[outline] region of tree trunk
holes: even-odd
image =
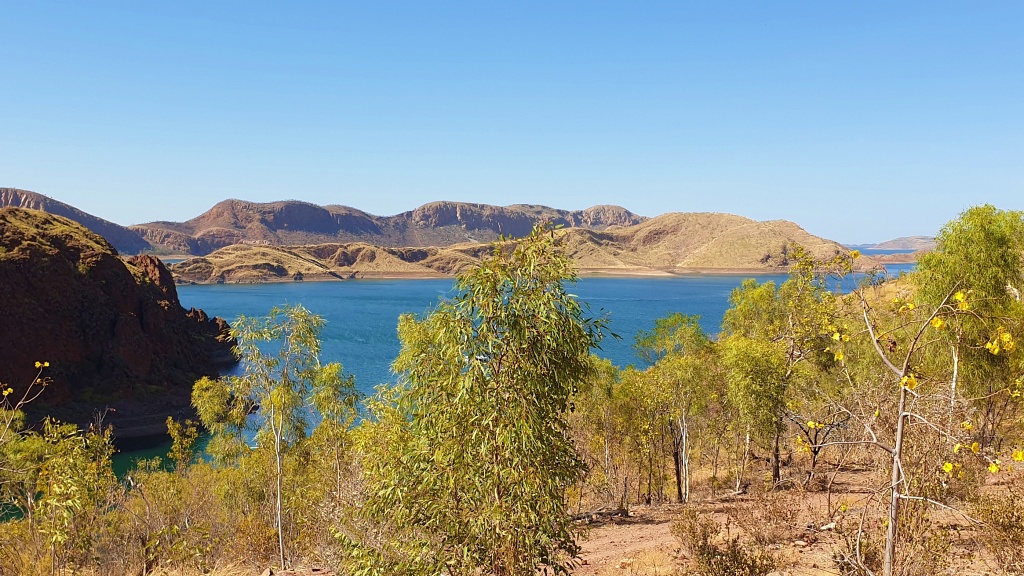
[[[283,416],[279,424],[276,420],[276,410],[272,410],[271,416],[274,438],[275,459],[276,473],[276,497],[275,508],[279,549],[279,556],[280,566],[282,569],[286,568],[285,561],[285,552],[283,539],[282,506],[283,477],[282,454]]]
[[[906,386],[901,386],[898,407],[898,420],[893,452],[890,492],[890,497],[883,569],[883,576],[893,576],[893,568],[898,530],[898,518],[900,499],[899,488],[903,481],[901,461],[906,416],[905,412],[907,392]]]
[[[690,449],[688,439],[688,421],[684,414],[679,417],[678,423],[680,431],[681,441],[681,457],[683,473],[683,488],[681,502],[688,503],[690,492],[690,478],[689,453]]]
[[[745,468],[750,446],[750,433],[749,426],[745,435],[744,450],[740,465],[739,472],[737,475],[735,486],[735,492],[740,492],[742,480],[745,474]]]
[[[681,433],[681,429],[673,432],[673,458],[675,474],[675,481],[677,493],[677,498],[680,503],[685,503],[682,485],[682,480],[680,446],[682,442]]]
[[[777,429],[774,435],[773,444],[772,467],[772,475],[773,485],[778,485],[781,479],[780,466],[780,440],[781,432]]]

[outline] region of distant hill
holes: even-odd
[[[672,213],[646,220],[638,225],[600,230],[569,228],[559,230],[565,248],[583,274],[670,274],[688,272],[786,271],[791,263],[789,250],[793,244],[799,244],[821,259],[848,251],[837,243],[813,236],[791,222],[783,221],[760,222],[728,214],[694,213]],[[217,250],[207,256],[190,259],[170,267],[179,281],[203,283],[218,282],[255,282],[363,277],[446,276],[464,271],[490,253],[491,247],[483,243],[465,243],[441,247],[386,247],[357,242],[293,246],[252,245],[237,244]],[[865,268],[875,264],[868,257],[859,261]]]
[[[375,216],[351,207],[335,205],[323,206],[297,201],[256,203],[239,200],[227,200],[217,204],[204,214],[185,222],[156,222],[131,226],[132,230],[154,245],[176,253],[206,255],[218,249],[237,244],[268,245],[272,246],[360,242],[384,247],[421,246],[449,246],[462,243],[488,243],[503,235],[507,237],[526,236],[537,222],[547,221],[557,226],[603,230],[611,227],[635,225],[647,219],[618,206],[596,206],[585,210],[569,211],[531,205],[496,206],[454,202],[434,202],[394,216]]]
[[[219,368],[234,363],[229,327],[222,319],[210,319],[200,310],[182,308],[172,276],[159,260],[146,254],[122,260],[106,240],[67,218],[34,210],[0,208],[0,293],[4,294],[0,315],[0,382],[12,386],[19,394],[36,379],[35,361],[50,362],[44,375],[53,381],[29,410],[81,424],[91,419],[94,411],[109,407],[117,410],[106,421],[116,427],[116,435],[165,433],[167,415],[192,416],[190,397],[193,382],[201,375],[216,375]]]
[[[872,248],[882,250],[911,250],[915,251],[928,250],[933,250],[936,245],[935,237],[925,236],[911,236],[909,237],[902,237],[877,244]]]
[[[137,233],[117,224],[92,215],[67,204],[58,201],[38,193],[11,188],[0,188],[0,208],[7,207],[25,208],[39,210],[67,218],[82,225],[89,230],[101,236],[111,243],[118,252],[125,254],[136,254],[153,249],[149,243]]]

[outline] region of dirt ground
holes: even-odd
[[[764,546],[780,559],[777,576],[835,576],[843,574],[833,558],[850,550],[842,531],[854,532],[862,510],[874,499],[868,473],[850,473],[836,483],[844,491],[829,498],[827,494],[794,489],[766,495],[742,494],[696,499],[688,505],[670,504],[633,507],[628,516],[606,515],[592,517],[587,535],[582,542],[581,564],[573,573],[580,576],[659,576],[691,573],[692,565],[671,529],[672,523],[682,518],[687,507],[695,508],[702,516],[713,518],[723,529],[717,542],[736,537],[746,544],[752,542],[751,532],[757,531]],[[947,551],[943,569],[931,574],[952,574],[968,576],[992,576],[1005,573],[972,534],[968,521],[942,513],[937,520],[940,530],[956,535]]]

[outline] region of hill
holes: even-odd
[[[557,226],[603,230],[611,227],[635,225],[646,219],[617,206],[596,206],[585,210],[569,211],[530,205],[497,206],[452,202],[434,202],[394,216],[375,216],[351,207],[335,205],[323,206],[297,201],[256,203],[239,200],[227,200],[217,204],[204,214],[182,223],[156,222],[131,226],[132,230],[152,244],[174,252],[201,256],[233,244],[290,245],[361,242],[384,247],[420,246],[449,246],[462,243],[488,243],[503,235],[510,237],[524,237],[537,222],[548,221]]]
[[[42,211],[67,218],[81,225],[106,239],[118,252],[126,254],[136,254],[154,249],[152,245],[137,233],[122,226],[87,213],[81,210],[38,193],[11,188],[0,188],[0,208],[7,207],[25,208]]]
[[[928,236],[911,236],[909,237],[901,237],[874,245],[872,248],[882,250],[903,250],[922,251],[933,250],[936,245],[935,238]]]
[[[579,228],[559,229],[565,248],[582,274],[670,274],[690,272],[762,272],[785,271],[790,264],[789,251],[793,244],[800,244],[817,257],[824,258],[847,251],[840,244],[811,235],[793,223],[785,221],[759,222],[733,215],[705,213],[672,213],[649,219],[638,225],[612,228],[601,231]],[[421,277],[454,275],[472,266],[490,252],[490,245],[482,243],[465,243],[442,247],[388,247],[357,242],[294,246],[249,245],[237,244],[170,266],[178,281],[200,283],[223,282],[256,282],[364,277]],[[872,267],[874,261],[864,258],[861,266]]]
[[[201,375],[216,375],[218,368],[234,363],[228,324],[219,318],[211,319],[201,310],[182,308],[171,274],[157,258],[145,255],[122,260],[108,241],[67,218],[34,210],[3,207],[0,211],[0,292],[5,295],[0,311],[0,381],[13,387],[19,395],[36,377],[35,361],[50,362],[43,375],[53,382],[30,407],[38,416],[47,415],[82,424],[92,419],[96,410],[114,409],[105,421],[115,426],[118,436],[166,433],[165,416],[191,415],[190,399],[192,384]]]

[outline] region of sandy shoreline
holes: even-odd
[[[640,268],[633,269],[613,268],[588,268],[577,270],[580,278],[674,278],[712,276],[750,276],[783,275],[788,274],[788,269],[742,268],[698,268],[662,269]],[[294,280],[288,276],[262,278],[258,280],[226,280],[223,284],[261,284],[307,282],[329,282],[371,280],[409,280],[454,279],[455,275],[437,274],[427,274],[420,272],[360,272],[329,274],[305,274],[302,280]],[[175,277],[176,282],[180,285],[209,285],[217,282],[197,282]]]

